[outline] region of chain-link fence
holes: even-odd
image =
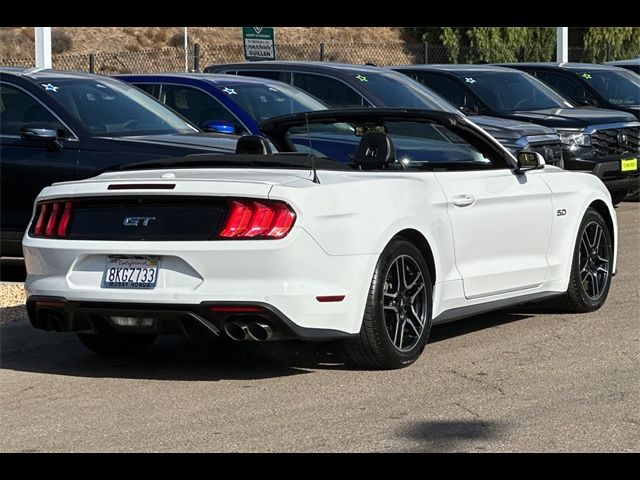
[[[555,47],[544,51],[529,49],[525,46],[518,48],[492,52],[490,58],[473,47],[450,48],[442,45],[396,43],[378,44],[339,44],[325,43],[309,44],[276,44],[276,56],[278,60],[319,61],[327,61],[360,64],[368,63],[381,66],[426,63],[476,63],[542,61],[554,61],[556,57]],[[101,74],[137,73],[153,73],[185,71],[185,48],[177,47],[131,52],[121,52],[52,56],[53,68],[64,70],[85,71]],[[215,45],[202,45],[194,44],[189,47],[187,53],[186,71],[201,71],[206,65],[239,62],[244,61],[242,44]],[[618,59],[609,51],[594,53],[586,49],[571,47],[568,52],[570,62],[599,62]],[[30,67],[34,66],[34,58],[10,58],[0,60],[0,65],[5,66]],[[640,54],[640,45],[636,54]]]

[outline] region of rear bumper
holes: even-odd
[[[233,302],[233,307],[248,306],[256,311],[248,313],[218,311],[217,307],[225,307],[231,304],[222,302],[204,302],[192,305],[174,304],[138,304],[134,303],[69,301],[61,297],[30,296],[27,301],[27,310],[30,321],[34,328],[50,331],[92,333],[99,333],[105,325],[123,333],[168,335],[181,334],[191,338],[214,337],[225,337],[225,324],[232,321],[245,323],[258,322],[269,325],[273,332],[272,340],[302,339],[307,340],[329,340],[347,338],[350,334],[336,330],[307,328],[301,327],[276,308],[264,303],[243,303]],[[114,317],[144,318],[152,321],[151,325],[139,326],[123,326],[114,321]]]
[[[355,255],[333,256],[327,254],[303,228],[296,228],[282,240],[162,242],[126,241],[89,241],[46,239],[25,237],[23,244],[27,274],[25,285],[28,299],[33,301],[39,297],[54,297],[66,302],[65,311],[73,313],[78,308],[106,309],[163,312],[159,317],[165,318],[165,313],[183,317],[193,313],[212,320],[218,329],[214,316],[203,315],[203,308],[210,304],[226,303],[260,305],[273,314],[298,337],[309,338],[309,331],[326,330],[351,334],[359,332],[368,290],[378,255]],[[161,257],[157,285],[154,289],[121,289],[100,287],[109,255],[139,255]],[[344,296],[343,301],[319,302],[317,296]]]

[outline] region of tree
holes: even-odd
[[[589,55],[588,59],[592,62],[599,63],[610,60],[631,58],[640,54],[640,27],[590,27],[586,32],[583,38],[583,46],[587,50]]]
[[[550,27],[440,27],[438,28],[413,28],[414,32],[431,45],[441,45],[447,49],[448,61],[456,63],[476,63],[509,62],[521,60],[551,60],[555,45],[555,29]]]

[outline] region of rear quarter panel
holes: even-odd
[[[405,229],[415,230],[422,234],[431,247],[435,262],[437,282],[460,278],[454,264],[452,233],[446,210],[446,198],[442,189],[431,172],[415,172],[411,173],[395,172],[384,173],[372,172],[361,172],[351,173],[322,171],[318,173],[321,184],[315,184],[302,180],[283,185],[274,185],[269,198],[286,200],[299,212],[298,224],[308,232],[328,255],[351,255],[380,254],[392,238]]]

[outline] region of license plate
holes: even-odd
[[[109,256],[104,273],[102,284],[103,288],[151,289],[156,287],[159,265],[160,261],[159,257],[141,256]]]
[[[621,162],[621,170],[622,172],[631,171],[638,171],[637,158],[633,158],[631,159],[622,159]]]

